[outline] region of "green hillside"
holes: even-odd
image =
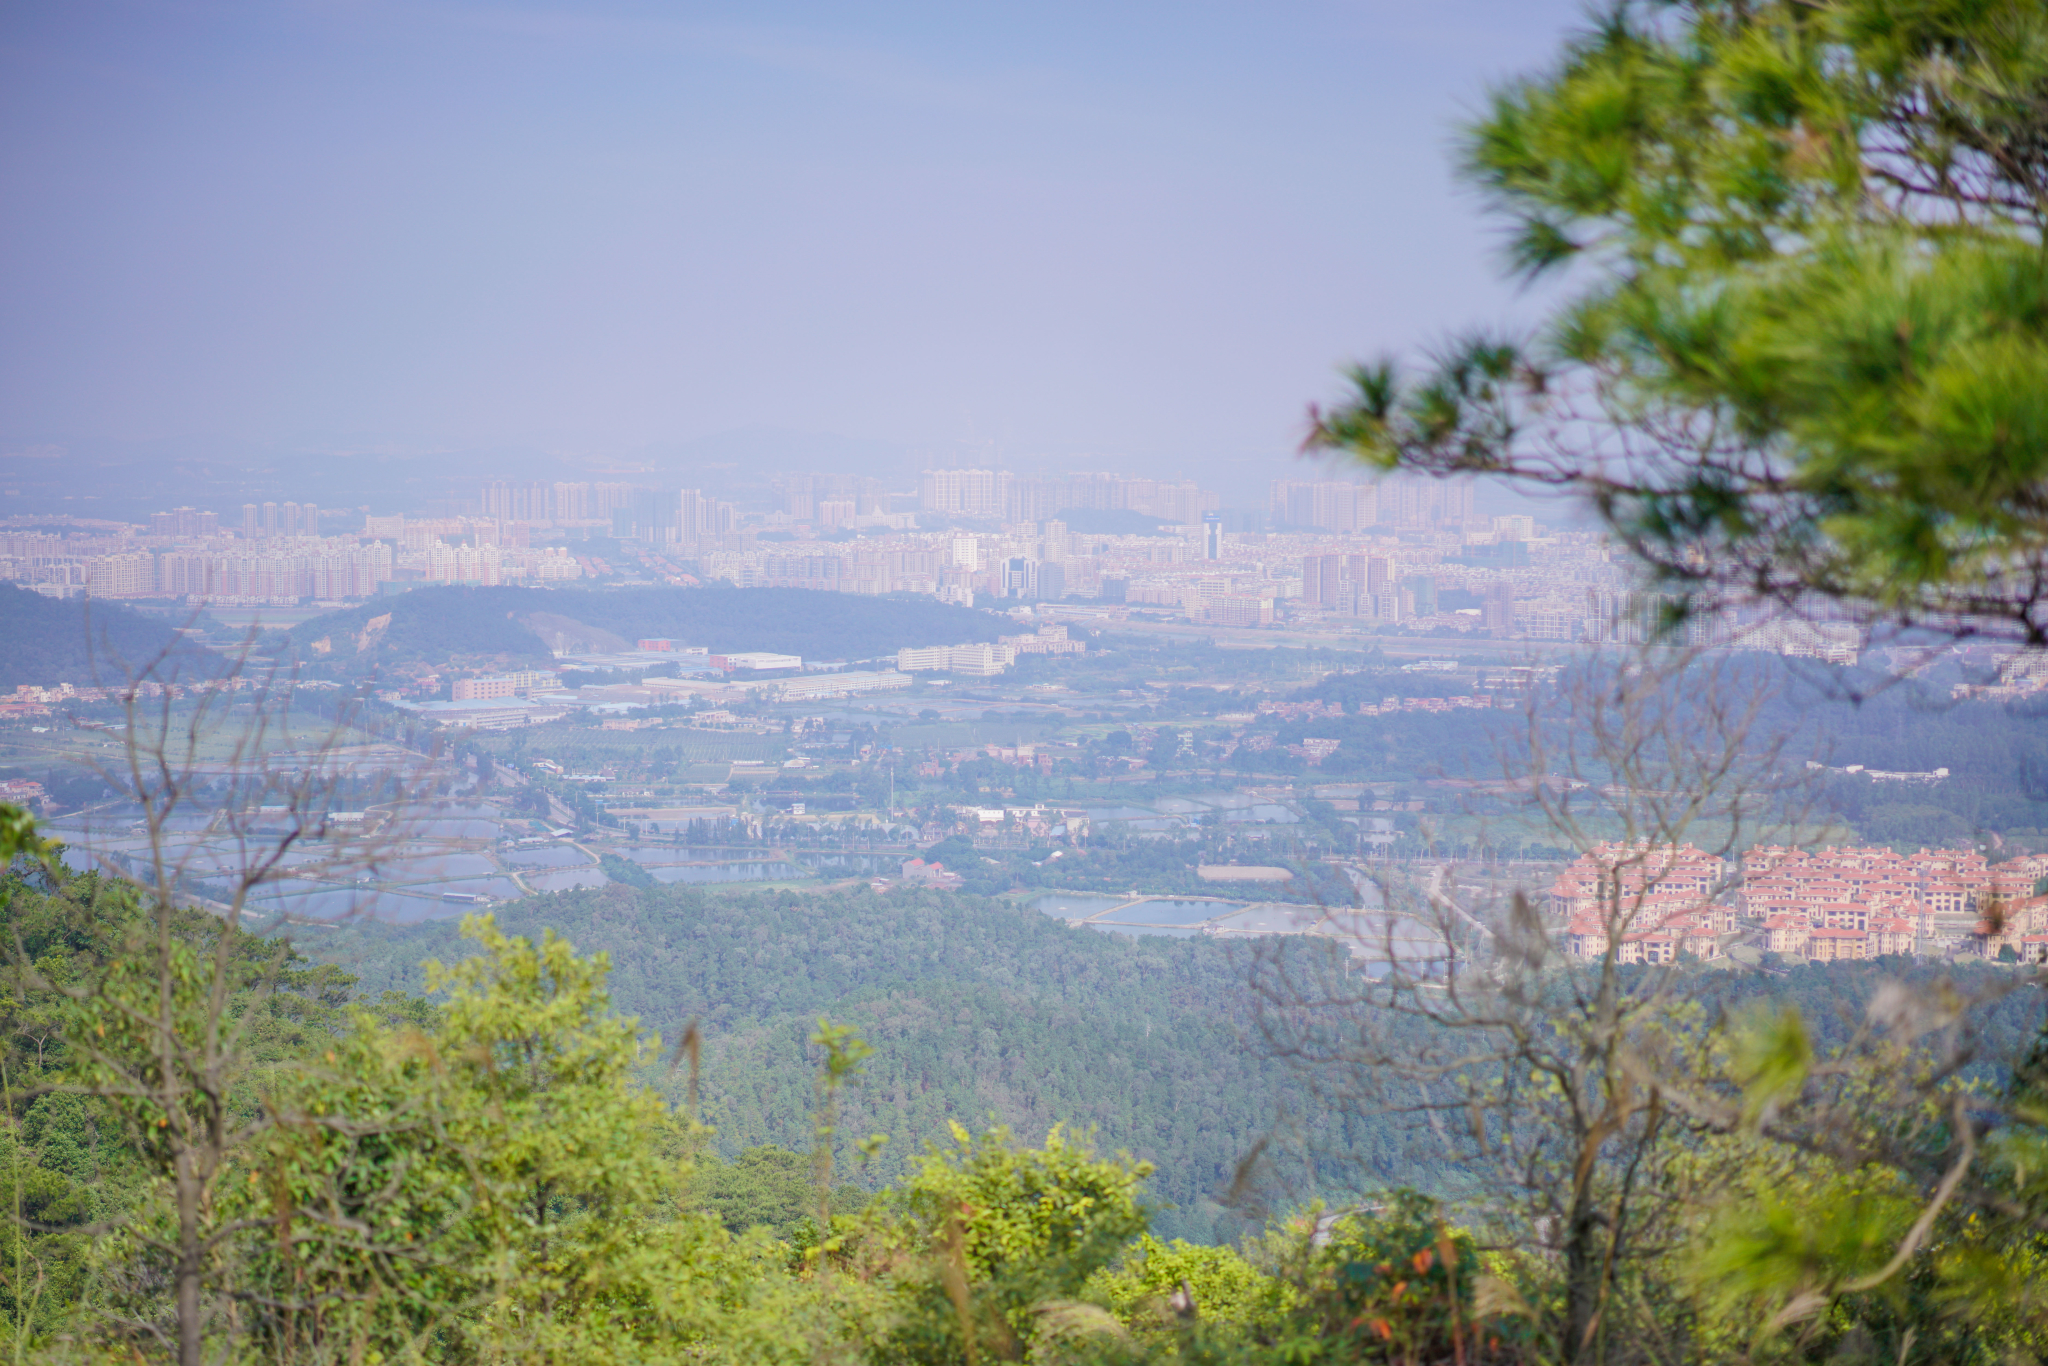
[[[79,599],[54,599],[7,584],[0,584],[0,690],[10,690],[21,684],[110,684],[120,682],[164,656],[152,676],[163,679],[216,676],[226,665],[219,655],[185,642],[169,624],[117,604]]]
[[[547,645],[524,621],[535,614],[564,618],[626,640],[663,636],[715,651],[773,651],[827,659],[868,658],[909,646],[994,640],[1002,623],[982,613],[925,599],[874,597],[783,588],[635,588],[595,591],[451,586],[422,588],[309,620],[289,632],[290,643],[302,658],[336,661],[435,662],[458,656],[496,656],[509,663],[542,663],[551,657]]]
[[[1056,1122],[1095,1128],[1104,1150],[1127,1149],[1159,1166],[1151,1190],[1174,1205],[1158,1226],[1178,1237],[1232,1238],[1238,1225],[1213,1199],[1231,1184],[1236,1165],[1281,1118],[1313,1111],[1295,1076],[1248,1044],[1253,1025],[1239,947],[1203,940],[1123,939],[1065,925],[1012,903],[936,893],[810,895],[706,893],[672,886],[637,892],[618,886],[528,899],[500,909],[500,925],[526,936],[552,926],[582,950],[609,953],[614,1003],[673,1040],[692,1017],[704,1026],[706,1111],[728,1156],[760,1143],[802,1149],[810,1143],[816,1065],[803,1044],[821,1014],[856,1026],[878,1051],[848,1101],[842,1135],[891,1134],[874,1176],[887,1181],[952,1119],[980,1129],[992,1116],[1034,1142]],[[359,925],[306,940],[304,950],[362,975],[363,994],[423,989],[422,958],[456,959],[466,952],[452,921],[416,926]],[[1365,1161],[1368,1180],[1432,1185],[1437,1174],[1385,1128],[1346,1134],[1319,1120],[1301,1138],[1326,1152],[1340,1148]],[[1300,1181],[1300,1164],[1282,1158],[1277,1177]]]

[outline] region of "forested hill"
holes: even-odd
[[[1251,1023],[1237,947],[1204,940],[1112,939],[1003,902],[933,893],[735,894],[668,887],[639,892],[619,887],[527,899],[501,909],[499,923],[529,937],[550,925],[583,950],[611,954],[614,1004],[673,1041],[687,1020],[700,1017],[707,1037],[702,1085],[708,1117],[728,1155],[760,1142],[805,1150],[811,1142],[815,1060],[804,1043],[821,1015],[853,1024],[878,1049],[848,1100],[840,1132],[851,1140],[876,1131],[892,1135],[873,1175],[888,1180],[952,1119],[980,1129],[993,1117],[1034,1142],[1055,1122],[1096,1127],[1102,1149],[1126,1148],[1158,1165],[1153,1198],[1172,1202],[1157,1227],[1178,1237],[1231,1239],[1240,1227],[1212,1198],[1230,1186],[1237,1164],[1282,1117],[1314,1113],[1296,1078],[1246,1042]],[[420,959],[456,960],[468,952],[452,922],[406,927],[368,925],[303,937],[305,951],[363,974],[363,993],[423,988]],[[1431,1186],[1442,1176],[1405,1151],[1388,1128],[1345,1133],[1330,1124],[1311,1124],[1306,1140],[1359,1155],[1368,1183]],[[1283,1140],[1277,1180],[1300,1176]]]
[[[6,583],[0,586],[0,691],[9,691],[22,684],[106,685],[119,683],[170,652],[154,673],[159,679],[213,677],[227,666],[220,656],[184,641],[168,623],[112,603],[79,599],[53,599]]]
[[[509,662],[546,662],[551,652],[539,629],[585,626],[593,636],[628,643],[642,638],[663,637],[716,652],[770,651],[821,659],[857,659],[889,654],[902,647],[995,640],[1003,624],[987,614],[930,600],[857,595],[785,588],[625,588],[596,590],[449,586],[417,589],[309,620],[290,631],[290,642],[301,657],[317,659],[438,662],[455,655],[501,656]]]
[[[979,1130],[993,1118],[1035,1143],[1055,1121],[1096,1129],[1103,1150],[1127,1149],[1157,1166],[1152,1198],[1172,1203],[1154,1225],[1164,1235],[1230,1242],[1247,1227],[1215,1202],[1259,1138],[1273,1134],[1267,1193],[1289,1203],[1315,1193],[1300,1155],[1312,1150],[1328,1196],[1347,1183],[1456,1191],[1460,1173],[1441,1162],[1435,1141],[1355,1112],[1346,1120],[1255,1044],[1242,946],[1201,939],[1123,939],[1069,926],[1008,902],[932,892],[739,893],[668,886],[642,891],[617,886],[524,899],[497,912],[507,931],[534,938],[550,926],[584,952],[609,953],[613,1004],[673,1044],[691,1018],[704,1029],[702,1103],[727,1157],[759,1143],[806,1151],[812,1136],[816,1052],[805,1044],[820,1016],[855,1026],[877,1051],[848,1097],[840,1129],[849,1173],[859,1167],[850,1144],[875,1131],[892,1136],[867,1180],[896,1180],[906,1156],[943,1137],[949,1118]],[[1936,980],[1945,969],[1892,959],[1770,973],[1695,968],[1678,989],[1714,1015],[1760,997],[1799,1004],[1822,1049],[1841,1044],[1887,979]],[[360,996],[424,990],[423,959],[453,963],[471,952],[453,920],[413,926],[367,924],[301,935],[302,950],[361,975]],[[2016,996],[1982,1017],[1992,1057],[2039,1028],[2039,1002]],[[649,1070],[680,1104],[685,1082],[660,1064]]]

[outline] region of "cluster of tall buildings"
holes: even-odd
[[[315,535],[320,515],[310,504],[254,505],[253,525],[224,530],[216,514],[183,508],[153,515],[145,528],[96,526],[64,534],[45,532],[0,533],[0,579],[49,595],[126,599],[165,598],[225,604],[347,600],[374,596],[393,583],[538,583],[581,577],[583,565],[565,546],[530,546],[498,523],[459,518],[409,525],[404,517],[370,518],[361,532]]]
[[[1267,519],[1277,527],[1357,533],[1379,527],[1406,529],[1461,529],[1474,518],[1471,483],[1402,476],[1388,476],[1371,482],[1328,480],[1275,480],[1270,487]]]
[[[218,512],[199,510],[186,506],[152,514],[145,533],[154,538],[203,539],[213,537],[231,528],[248,540],[320,535],[321,508],[312,503],[266,501],[241,505],[239,517],[225,527]]]
[[[821,530],[834,530],[862,525],[910,525],[895,506],[899,498],[888,490],[883,481],[872,477],[833,473],[793,473],[779,476],[774,480],[775,508],[769,519],[784,519],[791,524],[811,523]]]
[[[1100,472],[1030,476],[983,468],[926,469],[912,493],[854,473],[793,473],[774,477],[768,505],[744,511],[702,489],[661,490],[627,482],[485,480],[462,516],[424,519],[372,514],[344,531],[334,510],[294,501],[244,504],[236,516],[183,507],[152,515],[145,527],[81,523],[70,533],[0,530],[0,576],[48,593],[256,600],[363,598],[396,583],[542,583],[597,574],[866,594],[912,593],[954,602],[1091,600],[1128,609],[1164,610],[1210,625],[1255,627],[1277,622],[1480,632],[1499,638],[1597,642],[1650,638],[1670,604],[1630,588],[1597,534],[1549,531],[1525,515],[1475,516],[1470,484],[1403,477],[1273,481],[1265,516],[1220,512],[1218,495],[1193,483]],[[1724,640],[1732,628],[1717,620],[1692,628],[1693,637],[1829,658],[1853,658],[1861,642],[1852,626],[1755,623],[1755,641]],[[625,543],[602,560],[577,553],[592,536]],[[1158,526],[1083,513],[1135,513]]]
[[[615,511],[628,505],[635,492],[643,492],[637,486],[621,482],[566,482],[493,480],[482,483],[477,508],[484,519],[508,522],[537,523],[609,523]]]
[[[664,491],[624,482],[483,481],[476,506],[483,520],[506,525],[541,526],[588,531],[661,543],[691,542],[732,530],[738,524],[734,506],[710,497],[701,490]]]
[[[926,470],[920,477],[918,510],[942,516],[1016,523],[1049,521],[1071,510],[1126,511],[1167,522],[1191,524],[1220,507],[1220,497],[1190,481],[1165,481],[1106,473],[1085,473],[1043,477],[1019,476],[1004,470],[951,468]]]
[[[1401,562],[1390,554],[1330,553],[1306,556],[1302,563],[1302,602],[1341,614],[1392,623],[1437,615],[1436,577],[1425,573],[1400,573]]]

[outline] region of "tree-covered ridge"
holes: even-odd
[[[932,892],[747,895],[670,886],[636,892],[620,886],[525,899],[501,910],[506,929],[531,936],[552,928],[585,950],[609,954],[613,1002],[672,1040],[694,1019],[704,1029],[702,1104],[724,1154],[766,1144],[796,1149],[807,1141],[813,1096],[803,1042],[820,1013],[852,1023],[878,1050],[844,1100],[847,1133],[888,1132],[893,1144],[873,1165],[875,1179],[893,1179],[909,1156],[950,1123],[1001,1123],[1034,1140],[1062,1122],[1152,1163],[1162,1230],[1199,1241],[1234,1238],[1241,1225],[1217,1204],[1245,1156],[1290,1115],[1292,1148],[1275,1154],[1275,1174],[1300,1182],[1302,1149],[1363,1164],[1329,1179],[1434,1186],[1445,1177],[1392,1126],[1343,1128],[1305,1117],[1306,1097],[1293,1074],[1250,1044],[1254,1024],[1239,951],[1211,940],[1123,939],[1069,926],[1016,903]],[[445,922],[413,926],[357,925],[308,941],[307,951],[361,976],[366,993],[421,990],[420,959],[456,951],[455,927]]]
[[[350,978],[200,914],[173,913],[118,881],[30,877],[0,886],[18,955],[5,974],[8,1092],[0,1135],[13,1244],[0,1264],[0,1336],[19,1358],[423,1362],[968,1362],[1050,1352],[1071,1360],[1292,1360],[1340,1324],[1316,1287],[1333,1273],[1396,1244],[1401,1257],[1452,1236],[1428,1201],[1407,1201],[1394,1219],[1276,1228],[1257,1256],[1138,1238],[1152,1220],[1146,1162],[1110,1157],[1056,1125],[1033,1145],[997,1126],[946,1124],[875,1196],[835,1183],[829,1153],[753,1147],[724,1162],[705,1152],[709,1133],[638,1081],[657,1043],[612,1006],[606,954],[582,954],[556,933],[515,938],[485,917],[467,920],[453,961],[421,967],[432,1001],[388,992],[373,1007],[349,1006]],[[844,1100],[870,1053],[854,1029],[819,1021],[791,1044],[810,1055],[813,1136],[860,1133]],[[1407,1334],[1436,1334],[1427,1304],[1368,1278],[1345,1293],[1343,1305],[1380,1301]],[[197,1087],[175,1081],[201,1036],[243,1039]],[[181,1147],[174,1139],[194,1110],[217,1115],[214,1148]],[[1210,1316],[1198,1326],[1165,1301],[1180,1287],[1197,1287]],[[172,1005],[160,1015],[141,996],[155,964]],[[151,1057],[178,1059],[171,1072],[150,1073]],[[864,1164],[880,1139],[850,1145]]]
[[[1618,1268],[1627,1313],[1665,1315],[1678,1352],[1649,1356],[1622,1340],[1566,1351],[1557,1261],[1478,1166],[1455,1175],[1456,1208],[1389,1186],[1429,1169],[1410,1152],[1349,1173],[1375,1192],[1343,1215],[1260,1220],[1241,1202],[1231,1247],[1178,1242],[1144,1151],[1113,1157],[1060,1122],[1021,1130],[919,1100],[964,1076],[972,1103],[1099,1079],[1126,1112],[1176,1130],[1232,1125],[1217,1097],[1260,1090],[1280,1034],[1217,1029],[1245,968],[1356,983],[1331,959],[1276,943],[1249,966],[1202,944],[1111,941],[971,897],[717,898],[611,890],[523,902],[524,935],[483,917],[398,938],[369,929],[322,933],[323,957],[350,950],[369,983],[108,879],[36,872],[5,881],[7,1074],[0,1185],[20,1232],[0,1264],[0,1326],[17,1347],[59,1360],[72,1348],[200,1362],[231,1348],[264,1360],[812,1361],[1193,1363],[1827,1361],[1873,1337],[1889,1359],[1999,1363],[2035,1339],[2024,1220],[2039,1196],[2039,1057],[2010,1068],[2040,1009],[1993,967],[1962,974],[1897,961],[1777,974],[1681,969],[1669,1007],[1639,1038],[1689,1123],[1645,1172],[1644,1214],[1669,1236]],[[1916,1073],[1953,1072],[1956,1102],[2005,1107],[1962,1203],[1921,1216],[1913,1165],[1949,1141],[1917,1115]],[[1282,1095],[1319,1164],[1385,1141],[1343,1069]],[[1349,1015],[1339,1030],[1418,1057],[1439,1046],[1393,1008]],[[1801,1331],[1756,1330],[1757,1313],[1792,1293],[1826,1312]],[[1230,1053],[1231,1069],[1209,1076],[1186,1048],[1144,1049],[1167,1031]],[[1936,1036],[1897,1051],[1870,1031],[1917,1015]],[[1264,1023],[1324,1007],[1260,988]],[[1830,1089],[1878,1120],[1869,1136],[1843,1133]],[[1254,1162],[1236,1195],[1299,1197]],[[834,991],[872,1030],[801,1010]],[[629,1001],[683,1026],[662,1042],[620,1007]],[[194,1155],[213,1154],[193,1201],[173,1200]],[[226,1145],[181,1141],[190,1117],[210,1115]],[[1665,990],[1644,967],[1612,981],[1620,992]],[[1531,1002],[1569,1017],[1557,975]],[[743,1129],[758,1114],[788,1137],[762,1145]],[[1941,1013],[1974,996],[1966,1038]],[[1863,1164],[1841,1165],[1840,1144],[1879,1144]],[[1447,1153],[1460,1136],[1423,1126],[1424,1147]],[[1872,1279],[1904,1239],[1906,1275]],[[1503,1142],[1549,1142],[1518,1121]],[[1724,1103],[1760,1120],[1713,1118]]]
[[[10,691],[19,685],[118,685],[168,651],[172,656],[154,675],[162,681],[216,677],[226,668],[223,659],[202,647],[186,644],[171,625],[118,604],[88,599],[54,599],[10,584],[0,583],[0,687]]]
[[[445,586],[416,589],[301,623],[287,634],[292,647],[302,659],[440,663],[456,656],[502,656],[509,662],[547,663],[551,650],[524,619],[534,614],[567,619],[623,639],[667,638],[718,652],[763,651],[823,659],[859,659],[891,654],[901,647],[994,640],[1002,625],[986,614],[925,599],[874,597],[788,588],[628,588],[593,590]]]

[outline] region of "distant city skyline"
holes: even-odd
[[[634,4],[310,7],[118,3],[13,13],[0,48],[5,319],[0,319],[0,500],[42,506],[51,463],[158,478],[176,461],[252,469],[354,461],[389,486],[391,469],[515,460],[519,477],[605,478],[607,469],[679,473],[721,463],[896,475],[945,461],[1033,472],[1108,468],[1199,480],[1244,505],[1291,471],[1305,404],[1332,395],[1343,363],[1525,311],[1494,267],[1489,231],[1448,173],[1452,125],[1495,81],[1542,60],[1580,13],[1566,4],[1199,6],[863,7],[858,17],[807,4],[669,9]],[[307,494],[335,507],[365,499],[322,487]],[[269,495],[289,496],[300,472],[281,468]]]

